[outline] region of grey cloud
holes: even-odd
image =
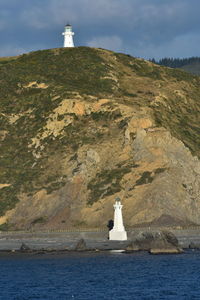
[[[111,50],[114,49],[117,51],[122,51],[123,47],[123,42],[121,38],[118,36],[115,35],[111,36],[101,36],[94,38],[91,40],[87,42],[87,46],[94,47],[100,47]]]

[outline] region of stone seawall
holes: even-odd
[[[200,230],[190,229],[186,229],[188,230],[174,230],[170,231],[173,232],[177,238],[179,242],[180,246],[184,247],[182,248],[187,248],[192,244],[196,245],[200,247]]]

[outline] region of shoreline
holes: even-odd
[[[91,252],[95,252],[119,250],[125,250],[130,243],[134,240],[138,233],[145,232],[152,232],[158,230],[158,228],[144,228],[142,229],[134,229],[130,231],[127,231],[128,237],[128,241],[112,241],[108,240],[108,231],[79,231],[69,232],[61,231],[47,232],[43,231],[39,232],[0,232],[0,254],[4,252],[8,254],[13,253],[35,253],[39,252],[44,253],[56,253],[84,252],[84,251]],[[180,247],[184,249],[200,249],[200,229],[176,229],[172,230],[167,230],[174,234],[178,240]],[[83,244],[79,244],[81,240]],[[165,230],[160,228],[159,230]]]
[[[26,251],[16,250],[15,251],[9,250],[1,250],[0,253],[0,258],[7,257],[38,257],[42,256],[47,257],[66,256],[70,255],[74,256],[81,255],[85,256],[92,255],[99,255],[103,254],[116,255],[122,255],[120,254],[127,255],[143,255],[141,254],[153,256],[165,255],[169,256],[174,255],[180,255],[192,253],[200,251],[200,248],[193,248],[195,249],[188,248],[184,248],[182,252],[178,253],[159,253],[153,254],[149,251],[148,250],[128,251],[124,250],[120,251],[110,250],[112,249],[106,250],[98,250],[94,249],[80,250],[35,250]]]

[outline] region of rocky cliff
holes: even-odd
[[[143,60],[105,50],[81,47],[70,49],[55,49],[35,52],[17,57],[0,60],[0,199],[1,229],[39,228],[96,227],[104,227],[113,216],[113,203],[116,196],[122,197],[124,218],[126,226],[157,224],[181,225],[186,224],[200,224],[200,125],[200,78],[179,70],[158,66]]]

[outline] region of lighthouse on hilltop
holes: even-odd
[[[64,47],[74,47],[73,37],[74,33],[72,30],[72,26],[69,24],[68,23],[65,27],[64,32],[61,34],[64,35]]]

